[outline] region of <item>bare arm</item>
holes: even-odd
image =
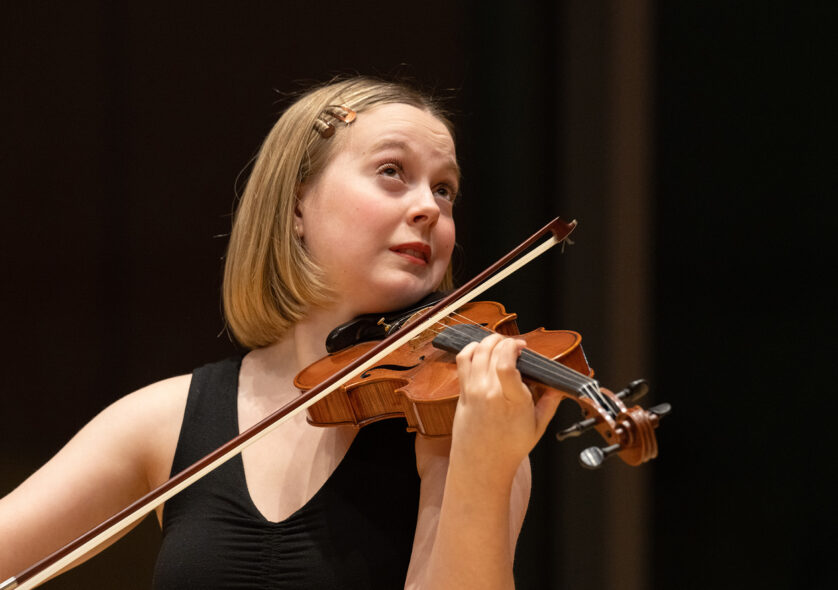
[[[430,559],[437,536],[443,500],[446,496],[449,506],[464,503],[464,510],[448,510],[447,529],[456,532],[454,542],[470,543],[472,548],[477,549],[477,555],[469,556],[458,548],[454,557],[458,562],[457,572],[452,572],[450,580],[452,587],[469,588],[470,572],[464,566],[469,563],[481,570],[481,575],[504,578],[510,573],[516,544],[526,512],[530,493],[531,477],[529,460],[525,459],[521,464],[514,478],[506,504],[493,508],[483,501],[473,488],[466,489],[466,498],[458,499],[453,487],[445,488],[449,464],[450,439],[425,439],[417,437],[417,455],[423,455],[421,474],[421,496],[416,533],[406,589],[433,588],[427,581],[430,575]],[[502,555],[502,571],[492,574],[482,564],[489,555]],[[474,578],[475,588],[479,585]]]
[[[160,382],[129,395],[108,407],[83,428],[73,439],[46,464],[0,501],[0,538],[4,539],[4,548],[0,555],[0,581],[13,576],[104,520],[167,479],[173,457],[189,384],[189,375]]]
[[[446,441],[417,439],[417,464],[422,481],[418,522],[406,587],[410,589],[514,589],[512,570],[515,546],[529,498],[530,472],[527,456],[543,433],[558,404],[558,395],[544,394],[536,405],[514,366],[522,343],[492,335],[478,345],[470,345],[457,356],[461,392],[449,451]]]

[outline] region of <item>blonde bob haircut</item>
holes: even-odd
[[[294,221],[298,190],[302,184],[320,174],[341,143],[343,123],[336,122],[334,136],[324,137],[318,129],[323,127],[324,111],[336,107],[348,107],[362,117],[364,112],[377,105],[395,103],[411,105],[429,112],[443,122],[453,135],[452,125],[438,103],[407,85],[364,77],[356,77],[327,84],[308,91],[292,104],[277,121],[262,145],[236,211],[225,263],[223,286],[223,303],[227,324],[234,337],[246,348],[258,348],[274,343],[313,306],[323,306],[334,300],[335,296],[324,283],[321,272],[294,231]],[[450,288],[452,283],[450,265],[439,288]]]

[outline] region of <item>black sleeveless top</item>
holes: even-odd
[[[154,585],[155,590],[190,589],[403,589],[410,556],[417,517],[419,486],[412,435],[405,432],[404,424],[396,420],[387,420],[362,428],[340,465],[313,498],[285,521],[273,523],[264,518],[253,503],[247,488],[240,454],[164,504],[163,539],[155,570]],[[238,434],[237,398],[240,357],[201,367],[193,373],[183,422],[172,469],[174,475]]]

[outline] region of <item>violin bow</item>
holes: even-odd
[[[556,245],[565,241],[577,225],[576,220],[568,222],[556,218],[485,270],[438,302],[422,317],[412,321],[380,342],[366,353],[316,386],[274,412],[259,422],[84,534],[18,574],[0,583],[0,590],[28,590],[46,581],[83,556],[142,518],[169,499],[217,468],[278,427],[293,416],[319,401],[341,386],[358,373],[376,363],[413,338]],[[551,237],[522,256],[520,256],[548,233]]]

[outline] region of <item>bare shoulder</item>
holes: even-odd
[[[123,433],[119,437],[129,448],[135,445],[143,451],[144,455],[141,459],[148,477],[150,488],[154,488],[168,478],[181,426],[192,375],[180,375],[149,385],[122,398],[104,410],[92,423],[103,422],[106,430],[118,430]]]
[[[100,416],[105,415],[110,419],[123,420],[135,423],[138,419],[143,423],[152,425],[156,424],[161,425],[173,420],[179,422],[185,406],[192,375],[181,375],[154,383],[127,395],[120,399],[104,410]]]
[[[125,409],[139,409],[144,408],[153,413],[162,411],[163,412],[178,408],[183,409],[191,380],[191,375],[185,374],[153,383],[126,396],[114,403],[111,407],[125,406]]]

